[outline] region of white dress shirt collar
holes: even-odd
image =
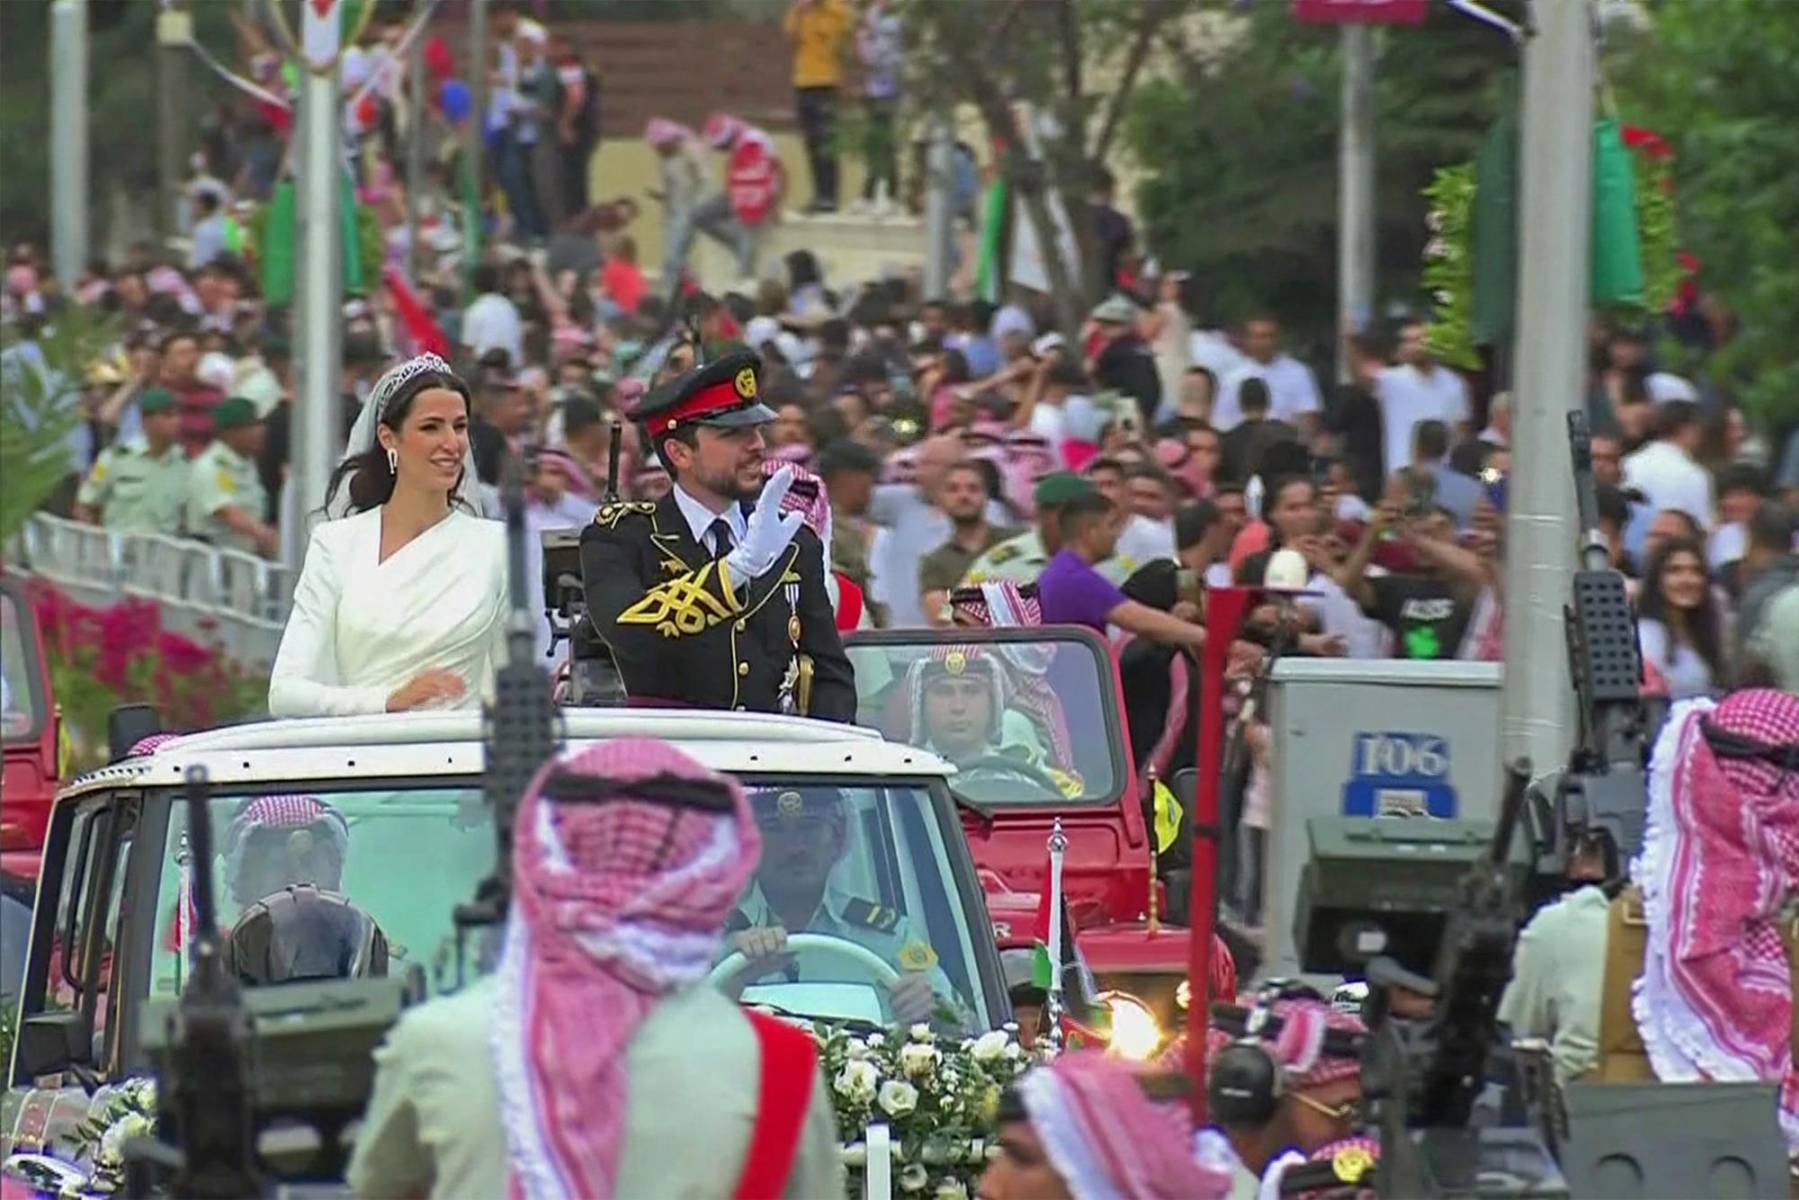
[[[715,555],[718,548],[712,544],[710,536],[713,522],[721,517],[728,523],[735,544],[741,545],[747,534],[747,517],[738,503],[729,503],[723,513],[714,513],[685,491],[677,482],[672,489],[672,494],[680,511],[688,524],[694,540]]]

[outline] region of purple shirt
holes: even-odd
[[[1106,632],[1109,614],[1128,599],[1122,591],[1072,552],[1065,549],[1053,556],[1038,578],[1038,591],[1043,624],[1083,624],[1102,634]]]

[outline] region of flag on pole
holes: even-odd
[[[1062,904],[1062,870],[1066,839],[1058,818],[1048,840],[1045,885],[1040,896],[1034,932],[1033,983],[1049,992],[1059,992],[1065,945]]]
[[[343,21],[342,0],[303,0],[302,13],[301,51],[310,66],[316,70],[328,69],[338,58],[341,50]]]
[[[981,222],[976,274],[976,295],[990,302],[997,303],[1001,297],[1000,256],[1008,206],[1007,186],[1003,178],[996,178],[988,189]]]

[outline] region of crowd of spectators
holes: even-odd
[[[428,49],[433,95],[408,103],[399,24],[371,26],[345,65],[346,123],[362,201],[381,227],[386,263],[344,309],[342,397],[346,427],[385,363],[425,347],[456,357],[475,387],[474,458],[489,485],[508,451],[529,456],[543,507],[577,521],[604,491],[612,422],[683,353],[670,342],[745,343],[764,357],[771,455],[817,469],[835,510],[832,561],[865,591],[870,620],[899,626],[947,623],[952,589],[989,579],[1044,583],[1046,612],[1059,613],[1063,551],[1091,559],[1074,612],[1111,612],[1133,574],[1152,563],[1176,564],[1182,601],[1197,607],[1205,585],[1260,580],[1277,550],[1297,551],[1308,574],[1289,653],[1363,657],[1501,659],[1504,646],[1504,519],[1511,448],[1511,398],[1471,391],[1469,377],[1432,359],[1419,319],[1348,336],[1349,382],[1326,388],[1270,311],[1212,320],[1200,282],[1149,261],[1107,175],[1098,178],[1088,216],[1111,285],[1079,331],[1056,330],[1047,297],[1020,292],[1007,304],[923,294],[915,275],[835,281],[806,249],[761,264],[756,226],[782,209],[786,173],[766,132],[723,112],[697,132],[660,118],[645,133],[659,154],[666,237],[657,273],[640,264],[634,197],[593,204],[584,186],[597,133],[598,75],[523,5],[496,4],[483,151],[494,188],[481,212],[480,259],[462,262],[464,209],[450,194],[469,114],[441,53]],[[209,128],[188,195],[187,235],[172,252],[147,244],[70,282],[52,279],[36,246],[14,246],[5,278],[4,316],[25,341],[71,305],[116,319],[119,343],[82,370],[79,422],[68,443],[70,481],[52,507],[113,528],[189,536],[272,557],[295,514],[287,491],[295,378],[288,310],[266,302],[267,264],[246,232],[247,205],[270,194],[282,114],[248,99]],[[1728,396],[1656,366],[1653,328],[1596,327],[1588,403],[1601,526],[1638,594],[1650,683],[1678,698],[1792,670],[1799,441],[1754,435]],[[816,208],[835,204],[833,116],[853,81],[872,117],[892,122],[899,20],[888,5],[799,0],[785,18]],[[395,158],[412,121],[425,123],[432,164],[415,248]],[[727,242],[744,277],[703,291],[685,265],[699,233]],[[669,484],[624,421],[620,491],[648,499]],[[246,32],[247,74],[270,80],[269,51]],[[873,195],[886,196],[895,166],[879,162]],[[1273,612],[1256,613],[1256,637],[1272,638]]]

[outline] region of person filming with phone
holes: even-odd
[[[796,480],[789,466],[764,481],[765,427],[776,415],[759,399],[759,361],[753,353],[739,351],[695,367],[648,393],[632,413],[674,484],[659,502],[605,503],[581,537],[582,576],[591,620],[610,648],[632,703],[798,714],[849,722],[857,708],[852,668],[844,652],[826,585],[822,543],[797,512],[783,504]]]

